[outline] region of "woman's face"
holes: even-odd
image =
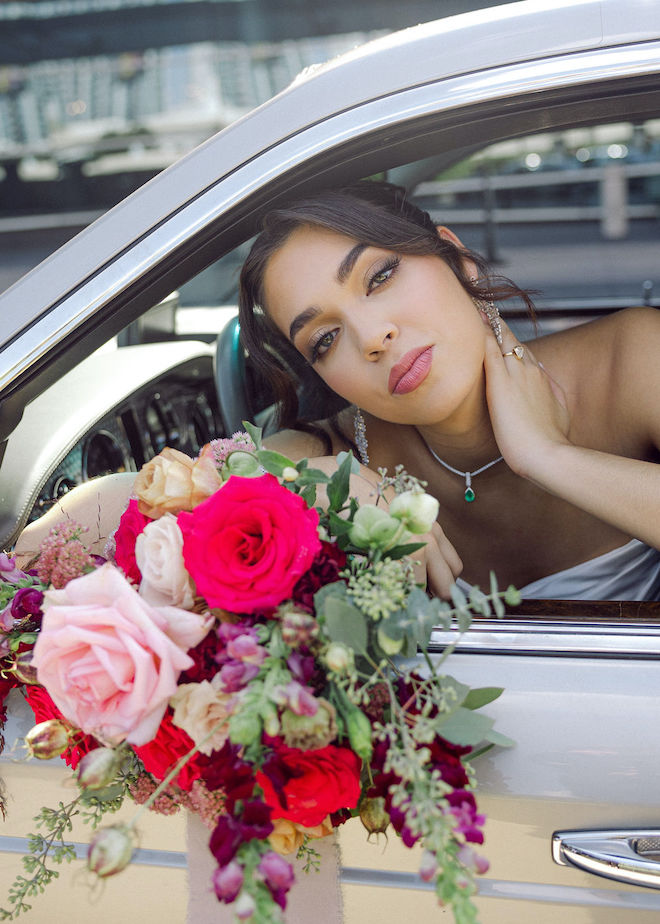
[[[454,419],[459,426],[462,415],[473,413],[475,405],[483,403],[483,364],[486,329],[483,319],[449,267],[439,257],[401,255],[379,248],[366,246],[343,234],[307,226],[296,229],[268,262],[264,279],[265,307],[271,319],[313,367],[333,391],[381,419],[399,423],[426,425]]]

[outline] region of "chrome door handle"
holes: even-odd
[[[660,828],[649,829],[586,831],[563,831],[554,833],[552,839],[552,854],[554,861],[560,865],[571,865],[591,873],[625,883],[660,889]]]

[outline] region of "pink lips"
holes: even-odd
[[[414,349],[405,354],[400,361],[393,366],[389,375],[388,386],[390,393],[399,395],[408,393],[416,389],[426,378],[431,368],[433,347],[427,346]]]

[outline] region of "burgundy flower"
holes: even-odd
[[[151,520],[139,511],[137,499],[133,498],[129,503],[120,520],[119,526],[115,534],[115,561],[129,580],[136,584],[140,583],[142,577],[135,558],[135,545],[137,537]]]
[[[41,608],[43,601],[43,592],[33,587],[26,587],[18,590],[14,596],[11,605],[11,615],[16,622],[21,621],[29,617],[38,617],[39,622],[43,614]]]
[[[196,761],[202,778],[206,786],[211,792],[222,789],[225,795],[225,804],[228,812],[234,812],[237,801],[250,799],[253,795],[255,786],[255,772],[253,766],[239,757],[240,749],[236,746],[227,741],[221,750],[214,752],[211,756],[197,755]]]
[[[346,554],[333,543],[322,541],[320,550],[314,559],[310,567],[298,581],[293,589],[292,596],[293,600],[310,612],[314,611],[313,595],[322,587],[335,582],[339,579],[339,572],[346,566]]]
[[[241,844],[253,839],[263,840],[272,832],[273,826],[270,820],[271,808],[258,799],[245,802],[241,811],[236,815],[221,815],[210,837],[209,847],[219,866],[224,867],[233,859]]]
[[[477,813],[476,801],[472,792],[464,790],[456,790],[447,796],[447,800],[451,807],[450,811],[457,821],[454,827],[455,832],[462,834],[467,842],[482,844],[484,840],[484,836],[480,828],[485,822],[485,815]]]
[[[218,820],[209,840],[209,848],[220,868],[224,867],[232,861],[243,840],[235,819],[229,815],[221,815]]]

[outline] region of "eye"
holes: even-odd
[[[325,355],[332,346],[337,336],[337,329],[329,331],[321,332],[312,343],[311,356],[311,363],[312,365]]]
[[[387,261],[378,268],[369,278],[367,286],[367,295],[371,294],[374,290],[386,283],[391,279],[399,267],[400,261],[400,257],[389,257]]]

